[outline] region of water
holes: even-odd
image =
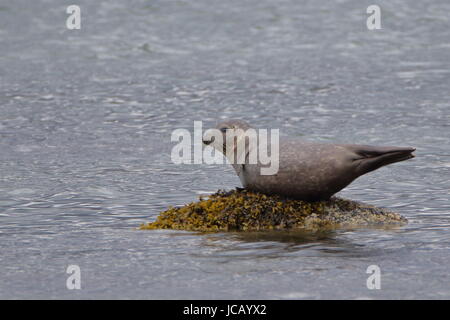
[[[235,1],[75,1],[81,8],[81,30],[66,30],[66,7],[74,1],[10,1],[0,0],[0,298],[169,298],[248,298],[253,299],[352,298],[450,298],[450,150],[450,3],[446,0],[436,0],[425,3],[398,0],[377,2],[382,9],[382,30],[367,31],[365,10],[371,1]],[[239,186],[239,181],[230,167],[217,165],[175,165],[170,162],[171,131],[178,128],[193,129],[193,120],[204,120],[206,126],[228,117],[245,119],[257,127],[281,128],[281,134],[321,141],[369,144],[416,146],[416,159],[383,168],[355,181],[339,195],[397,211],[409,219],[408,226],[392,228],[338,230],[316,234],[296,232],[199,234],[179,231],[136,231],[139,224],[154,220],[161,210],[195,200],[198,195]],[[81,290],[66,289],[66,267],[72,263],[81,266]],[[373,263],[381,268],[381,290],[368,290],[366,268]]]

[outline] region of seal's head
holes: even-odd
[[[208,129],[203,136],[203,143],[216,149],[222,152],[227,157],[227,145],[235,150],[239,140],[244,137],[248,129],[251,129],[251,126],[247,123],[245,121],[232,119],[234,120],[227,120],[219,123],[212,129]]]

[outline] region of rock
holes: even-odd
[[[209,232],[214,231],[251,231],[289,229],[300,229],[313,230],[345,227],[402,224],[406,223],[407,219],[396,213],[369,205],[345,199],[334,197],[327,201],[315,202],[309,202],[250,192],[243,189],[228,191],[220,191],[204,199],[200,196],[200,201],[190,203],[181,207],[172,207],[161,213],[154,222],[141,225],[140,229],[171,229]]]

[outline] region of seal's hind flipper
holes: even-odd
[[[407,147],[384,147],[362,146],[351,146],[352,150],[358,157],[354,161],[357,166],[357,170],[360,175],[373,171],[379,168],[393,163],[402,161],[414,158],[413,152],[415,151],[415,148]]]

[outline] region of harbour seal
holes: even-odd
[[[248,190],[268,194],[275,194],[296,199],[311,201],[327,200],[333,195],[344,188],[360,176],[389,164],[413,158],[415,149],[410,147],[371,146],[365,145],[313,143],[298,139],[279,138],[279,165],[278,172],[272,175],[265,175],[261,174],[262,163],[248,163],[248,151],[246,147],[244,155],[236,148],[237,140],[244,137],[237,137],[231,144],[236,156],[244,157],[245,163],[231,163],[240,179],[244,188]],[[228,157],[226,148],[227,132],[231,129],[236,130],[240,129],[241,133],[251,128],[249,124],[240,120],[229,120],[218,124],[215,129],[223,135],[222,139],[215,139],[206,133],[202,137],[204,145],[210,145]]]

